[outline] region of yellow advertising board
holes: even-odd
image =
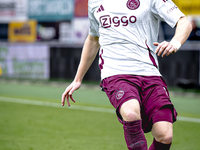
[[[0,77],[2,74],[2,69],[0,65]]]
[[[179,8],[185,15],[200,15],[200,0],[172,0]]]
[[[30,20],[26,22],[13,22],[9,23],[9,34],[8,36],[9,42],[35,42],[37,34],[37,28],[36,30],[37,24],[38,23],[34,20]]]

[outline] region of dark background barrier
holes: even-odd
[[[78,68],[78,65],[80,61],[81,54],[82,48],[64,47],[66,48],[58,47],[51,47],[50,50],[50,78],[57,79],[72,79],[76,76],[75,75]],[[97,56],[93,63],[86,74],[84,78],[84,80],[99,81],[100,81],[100,70],[98,66],[98,54]]]
[[[193,82],[198,85],[199,85],[199,68],[200,52],[198,49],[198,42],[192,43],[193,47],[190,46],[190,43],[186,43],[177,53],[163,58],[162,57],[158,57],[159,63],[159,68],[161,73],[169,86],[176,86],[178,81],[181,79],[185,79]],[[80,59],[82,48],[64,47],[50,47],[50,78],[57,79],[73,79],[77,70]],[[96,81],[100,81],[100,71],[98,65],[98,54],[95,60],[90,68],[84,78],[84,80]]]
[[[190,82],[195,82],[195,84],[198,84],[199,80],[199,51],[194,51],[190,50],[192,51],[180,51],[175,54],[162,58],[163,57],[158,57],[159,63],[159,69],[164,78],[169,86],[176,86],[180,80],[181,79],[186,79],[192,81]]]

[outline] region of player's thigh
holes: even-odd
[[[141,119],[140,110],[140,105],[138,101],[139,100],[134,99],[130,99],[132,100],[129,100],[125,102],[121,105],[120,112],[121,115],[124,121],[132,121]]]
[[[173,135],[173,124],[170,122],[164,121],[161,121],[154,123],[152,129],[152,134],[155,139],[159,142],[167,144],[171,143]]]

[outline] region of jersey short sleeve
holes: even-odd
[[[177,22],[180,18],[181,17],[185,16],[179,9],[172,1],[173,0],[152,0],[152,5],[151,10],[155,17],[160,20],[163,21],[164,21],[173,28],[174,28]]]
[[[92,36],[99,36],[99,27],[98,23],[95,18],[94,15],[93,10],[94,12],[93,8],[94,9],[92,6],[93,4],[91,3],[94,3],[90,0],[88,2],[88,14],[90,25],[89,34]]]

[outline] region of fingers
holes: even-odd
[[[159,44],[158,42],[154,42],[153,44],[158,47],[156,48],[155,53],[159,53],[158,52],[161,47],[161,45],[162,43]]]
[[[162,57],[167,56],[165,55],[169,56],[170,54],[170,52],[169,52],[172,48],[173,47],[170,43],[165,49],[162,55]]]
[[[65,104],[65,99],[67,102],[68,106],[70,106],[69,98],[71,94],[72,95],[73,92],[71,92],[72,86],[73,85],[69,85],[66,89],[62,95],[62,106],[66,105]]]
[[[75,103],[76,102],[73,98],[71,94],[70,96],[70,99]]]
[[[73,99],[72,95],[67,95],[67,99],[66,97],[67,101],[68,107],[70,107],[69,96],[70,98],[74,103],[77,102]]]
[[[159,44],[158,45],[156,51],[156,53],[159,55],[157,56],[161,56],[162,53],[165,54],[164,52],[168,45],[168,42],[165,41]],[[163,54],[162,57],[164,56]]]
[[[167,56],[168,56],[172,53],[176,53],[177,49],[175,46],[174,46],[169,42],[164,41],[161,43],[156,43],[158,42],[153,43],[156,47],[157,45],[156,51],[155,49],[155,54],[156,52],[158,56],[161,56],[162,53],[162,57]]]
[[[69,95],[66,96],[68,107],[70,106],[69,97]]]
[[[65,96],[63,92],[62,97],[62,103],[61,101],[63,107],[65,104]]]
[[[65,99],[68,99],[68,97],[65,93],[65,91],[62,95],[62,106],[66,105],[65,104]]]
[[[72,96],[72,95],[67,94],[67,95],[62,96],[62,106],[66,105],[65,104],[65,99],[67,102],[68,106],[70,106],[70,103],[69,98],[75,103],[76,102]]]
[[[67,102],[68,106],[70,106],[70,98],[75,104],[75,101],[73,97],[72,96],[72,95],[74,91],[80,88],[81,84],[81,82],[74,82],[70,84],[66,89],[62,95],[62,106],[66,105],[65,104],[65,99]]]
[[[65,96],[65,93],[62,97],[62,106],[66,105],[65,104],[65,98],[67,101],[68,106],[70,106],[69,97],[75,104],[75,101],[73,97],[71,96],[73,95],[66,94]]]
[[[157,42],[152,43],[156,46],[158,46],[160,44]]]

